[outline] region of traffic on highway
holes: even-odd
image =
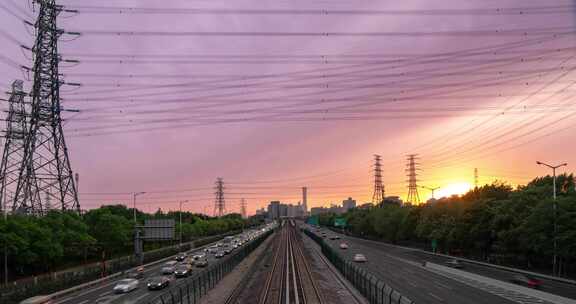
[[[263,233],[273,228],[271,224],[258,229],[248,230],[240,234],[226,237],[219,241],[186,252],[180,253],[161,262],[143,266],[125,272],[122,278],[109,281],[71,294],[61,299],[52,300],[49,304],[87,304],[91,303],[108,304],[122,304],[143,303],[153,298],[173,285],[178,284],[180,280],[185,280],[200,272],[209,265],[216,263],[221,259],[235,250],[253,240]]]

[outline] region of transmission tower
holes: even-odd
[[[247,207],[246,202],[244,198],[242,198],[240,203],[241,211],[241,217],[243,218],[247,218],[247,214],[246,207]]]
[[[382,182],[381,156],[379,155],[374,155],[374,191],[372,200],[375,205],[381,205],[383,201],[385,196],[385,191]]]
[[[418,193],[417,176],[417,171],[420,170],[416,167],[420,164],[415,161],[419,159],[418,158],[417,154],[411,154],[406,156],[408,161],[406,170],[408,179],[408,191],[407,202],[414,204],[421,204],[420,198]]]
[[[474,184],[475,188],[478,188],[479,181],[478,174],[478,169],[476,168],[474,168]]]
[[[24,146],[23,158],[19,171],[19,176],[15,196],[14,210],[21,210],[27,213],[42,214],[46,200],[49,196],[56,209],[80,211],[80,207],[62,127],[59,87],[63,83],[59,78],[58,65],[60,58],[57,48],[59,36],[64,32],[57,28],[57,17],[63,8],[55,3],[55,0],[34,0],[39,6],[39,14],[35,24],[36,40],[32,50],[34,57],[32,98],[29,123]]]
[[[214,216],[216,216],[220,217],[224,215],[225,215],[226,211],[224,195],[224,186],[223,179],[218,177],[215,183],[215,199],[214,212]]]
[[[17,80],[12,83],[12,90],[8,101],[9,105],[6,121],[6,129],[4,132],[5,142],[2,160],[0,167],[0,206],[5,213],[11,209],[22,208],[26,210],[35,210],[35,206],[21,205],[14,205],[16,188],[18,183],[19,174],[24,154],[25,138],[28,128],[28,115],[29,111],[24,100],[25,94],[23,90],[23,81]]]

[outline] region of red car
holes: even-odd
[[[542,283],[540,280],[521,274],[517,274],[512,277],[511,282],[516,284],[523,285],[524,285],[531,288],[537,289],[541,287]]]

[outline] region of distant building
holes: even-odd
[[[329,213],[329,209],[324,207],[312,207],[310,210],[311,215],[313,216],[322,214]]]
[[[271,201],[269,205],[268,206],[268,218],[272,220],[279,219],[280,217],[280,202],[278,201]]]
[[[342,203],[342,207],[346,213],[348,210],[356,207],[356,201],[349,197],[349,198],[345,200],[344,199]]]

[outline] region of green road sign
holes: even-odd
[[[337,227],[346,227],[346,219],[344,218],[335,218],[334,221],[334,226]]]

